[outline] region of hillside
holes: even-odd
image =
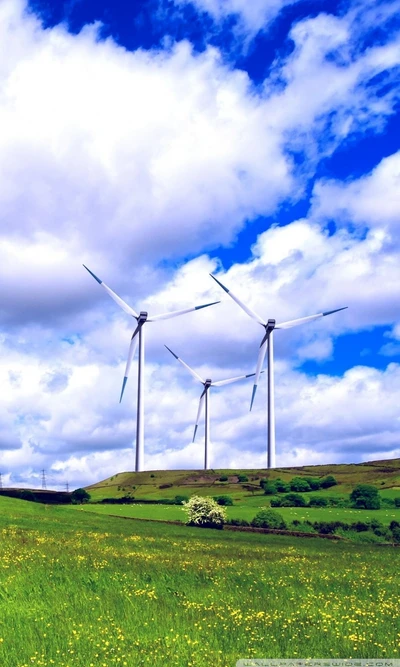
[[[400,458],[391,460],[375,461],[353,464],[339,464],[282,468],[270,470],[263,469],[190,471],[186,470],[170,471],[121,472],[99,482],[86,487],[93,500],[122,497],[128,494],[139,499],[171,498],[178,494],[189,495],[196,493],[203,495],[214,495],[220,493],[228,493],[238,500],[243,500],[261,492],[259,480],[267,478],[273,480],[279,478],[288,482],[293,476],[322,478],[332,474],[337,481],[338,485],[326,490],[331,494],[348,494],[356,484],[364,483],[378,486],[382,496],[389,497],[400,494]],[[239,482],[239,475],[247,477],[247,481]],[[225,476],[228,481],[218,481]]]

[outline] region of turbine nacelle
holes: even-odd
[[[144,324],[147,320],[148,316],[148,312],[144,311],[140,311],[138,319],[138,324]]]

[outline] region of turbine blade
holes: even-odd
[[[341,308],[330,311],[328,311],[298,319],[278,324],[275,327],[275,329],[286,329],[294,327],[320,318],[340,311],[348,308],[346,307]]]
[[[138,314],[127,304],[116,294],[102,281],[91,271],[84,265],[84,267],[92,276],[105,290],[114,301],[128,314],[138,319]]]
[[[151,322],[154,321],[170,319],[190,312],[211,306],[221,302],[219,301],[214,302],[178,311],[174,311],[169,313],[165,313],[148,317],[147,321]]]
[[[141,327],[138,326],[135,330],[132,336],[128,354],[127,362],[123,380],[122,388],[119,402],[121,403],[126,385],[128,379],[131,366],[132,362],[138,343],[138,337],[137,335]]]
[[[215,382],[212,382],[211,386],[216,386],[216,387],[225,385],[236,382],[236,381],[244,379],[255,376],[255,372],[250,374],[244,375],[228,379]],[[260,371],[263,372],[265,371]]]
[[[190,367],[180,358],[171,350],[168,346],[164,345],[169,352],[183,365],[194,378],[198,380],[203,384],[204,384],[204,380]]]
[[[203,408],[204,402],[204,396],[205,392],[204,391],[200,398],[198,411],[196,419],[194,433],[192,442],[196,441],[195,440],[196,435]]]
[[[249,316],[257,321],[261,325],[265,326],[266,324],[262,318],[238,298],[216,278],[211,273],[210,275],[222,288]]]
[[[250,411],[251,411],[255,397],[256,392],[259,378],[264,361],[266,353],[268,342],[267,338],[264,343],[260,346],[256,369],[255,376],[250,407]]]

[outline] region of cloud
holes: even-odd
[[[262,29],[266,29],[269,25],[279,14],[284,7],[294,4],[297,0],[252,0],[252,3],[245,0],[173,0],[177,6],[183,6],[191,3],[199,12],[204,12],[210,15],[217,23],[221,23],[230,18],[235,18],[239,24],[237,28],[253,35]]]
[[[365,50],[359,42],[373,26],[371,13],[358,26],[354,11],[339,17],[324,14],[296,22],[291,31],[292,53],[277,60],[264,84],[256,88],[246,73],[226,64],[223,53],[212,47],[197,55],[187,41],[159,49],[130,52],[99,36],[99,26],[91,26],[72,36],[64,26],[45,29],[21,1],[5,0],[0,6],[0,121],[7,130],[0,136],[0,292],[0,427],[1,467],[13,480],[34,479],[43,467],[55,485],[87,483],[134,466],[136,361],[121,406],[118,402],[128,345],[135,324],[82,268],[83,261],[136,309],[158,313],[221,299],[221,304],[174,320],[146,324],[146,468],[202,466],[202,439],[191,443],[200,389],[163,347],[164,342],[203,376],[221,379],[253,371],[263,330],[240,310],[207,275],[218,271],[223,282],[265,318],[286,320],[348,305],[350,309],[296,330],[275,332],[278,464],[360,460],[366,457],[397,455],[399,424],[395,396],[399,388],[399,369],[395,363],[382,370],[357,367],[338,378],[322,373],[312,378],[300,371],[304,360],[334,358],[336,337],[378,325],[396,325],[400,308],[398,226],[398,153],[384,159],[369,175],[347,182],[321,180],[314,185],[310,214],[281,228],[277,223],[262,233],[243,263],[233,263],[228,271],[206,251],[234,243],[237,233],[259,214],[279,217],[280,204],[294,202],[309,188],[320,160],[363,131],[381,131],[394,108],[396,95],[378,83],[391,78],[399,61],[399,38],[387,36]],[[265,466],[265,388],[260,386],[255,413],[248,414],[251,381],[212,393],[212,466]],[[246,18],[255,26],[266,6],[256,2]],[[333,233],[328,226],[333,216],[338,223]],[[388,14],[374,19],[383,26]]]

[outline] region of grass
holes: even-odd
[[[85,510],[41,505],[0,497],[0,663],[2,667],[100,667],[123,666],[232,667],[239,658],[263,657],[276,658],[368,658],[399,657],[400,625],[396,612],[399,596],[400,549],[277,536],[205,530],[158,523],[126,521]]]
[[[295,520],[324,521],[342,521],[348,523],[359,521],[368,521],[376,519],[387,526],[393,520],[400,521],[400,508],[394,508],[375,510],[368,510],[341,508],[275,508],[284,518],[288,522]],[[81,510],[103,514],[167,521],[180,521],[185,522],[186,517],[181,506],[143,504],[121,505],[89,504],[82,506],[71,506],[71,510]],[[261,496],[258,506],[230,506],[226,508],[228,518],[244,519],[251,521],[260,509],[267,506],[266,496]]]
[[[279,477],[287,482],[294,476],[308,476],[320,478],[333,474],[338,482],[337,486],[306,495],[342,496],[347,497],[356,484],[362,483],[373,484],[377,486],[382,497],[400,497],[400,459],[388,460],[357,464],[294,467],[270,470],[261,469],[241,470],[175,471],[147,471],[138,473],[128,472],[118,473],[107,479],[86,487],[94,501],[109,497],[121,497],[129,493],[138,499],[148,499],[171,498],[178,494],[190,495],[197,494],[205,496],[223,494],[232,495],[237,502],[243,505],[257,506],[260,495],[260,479],[265,478],[273,480]],[[238,483],[238,474],[245,474],[249,481],[244,484]],[[220,482],[219,477],[228,476],[228,482]]]

